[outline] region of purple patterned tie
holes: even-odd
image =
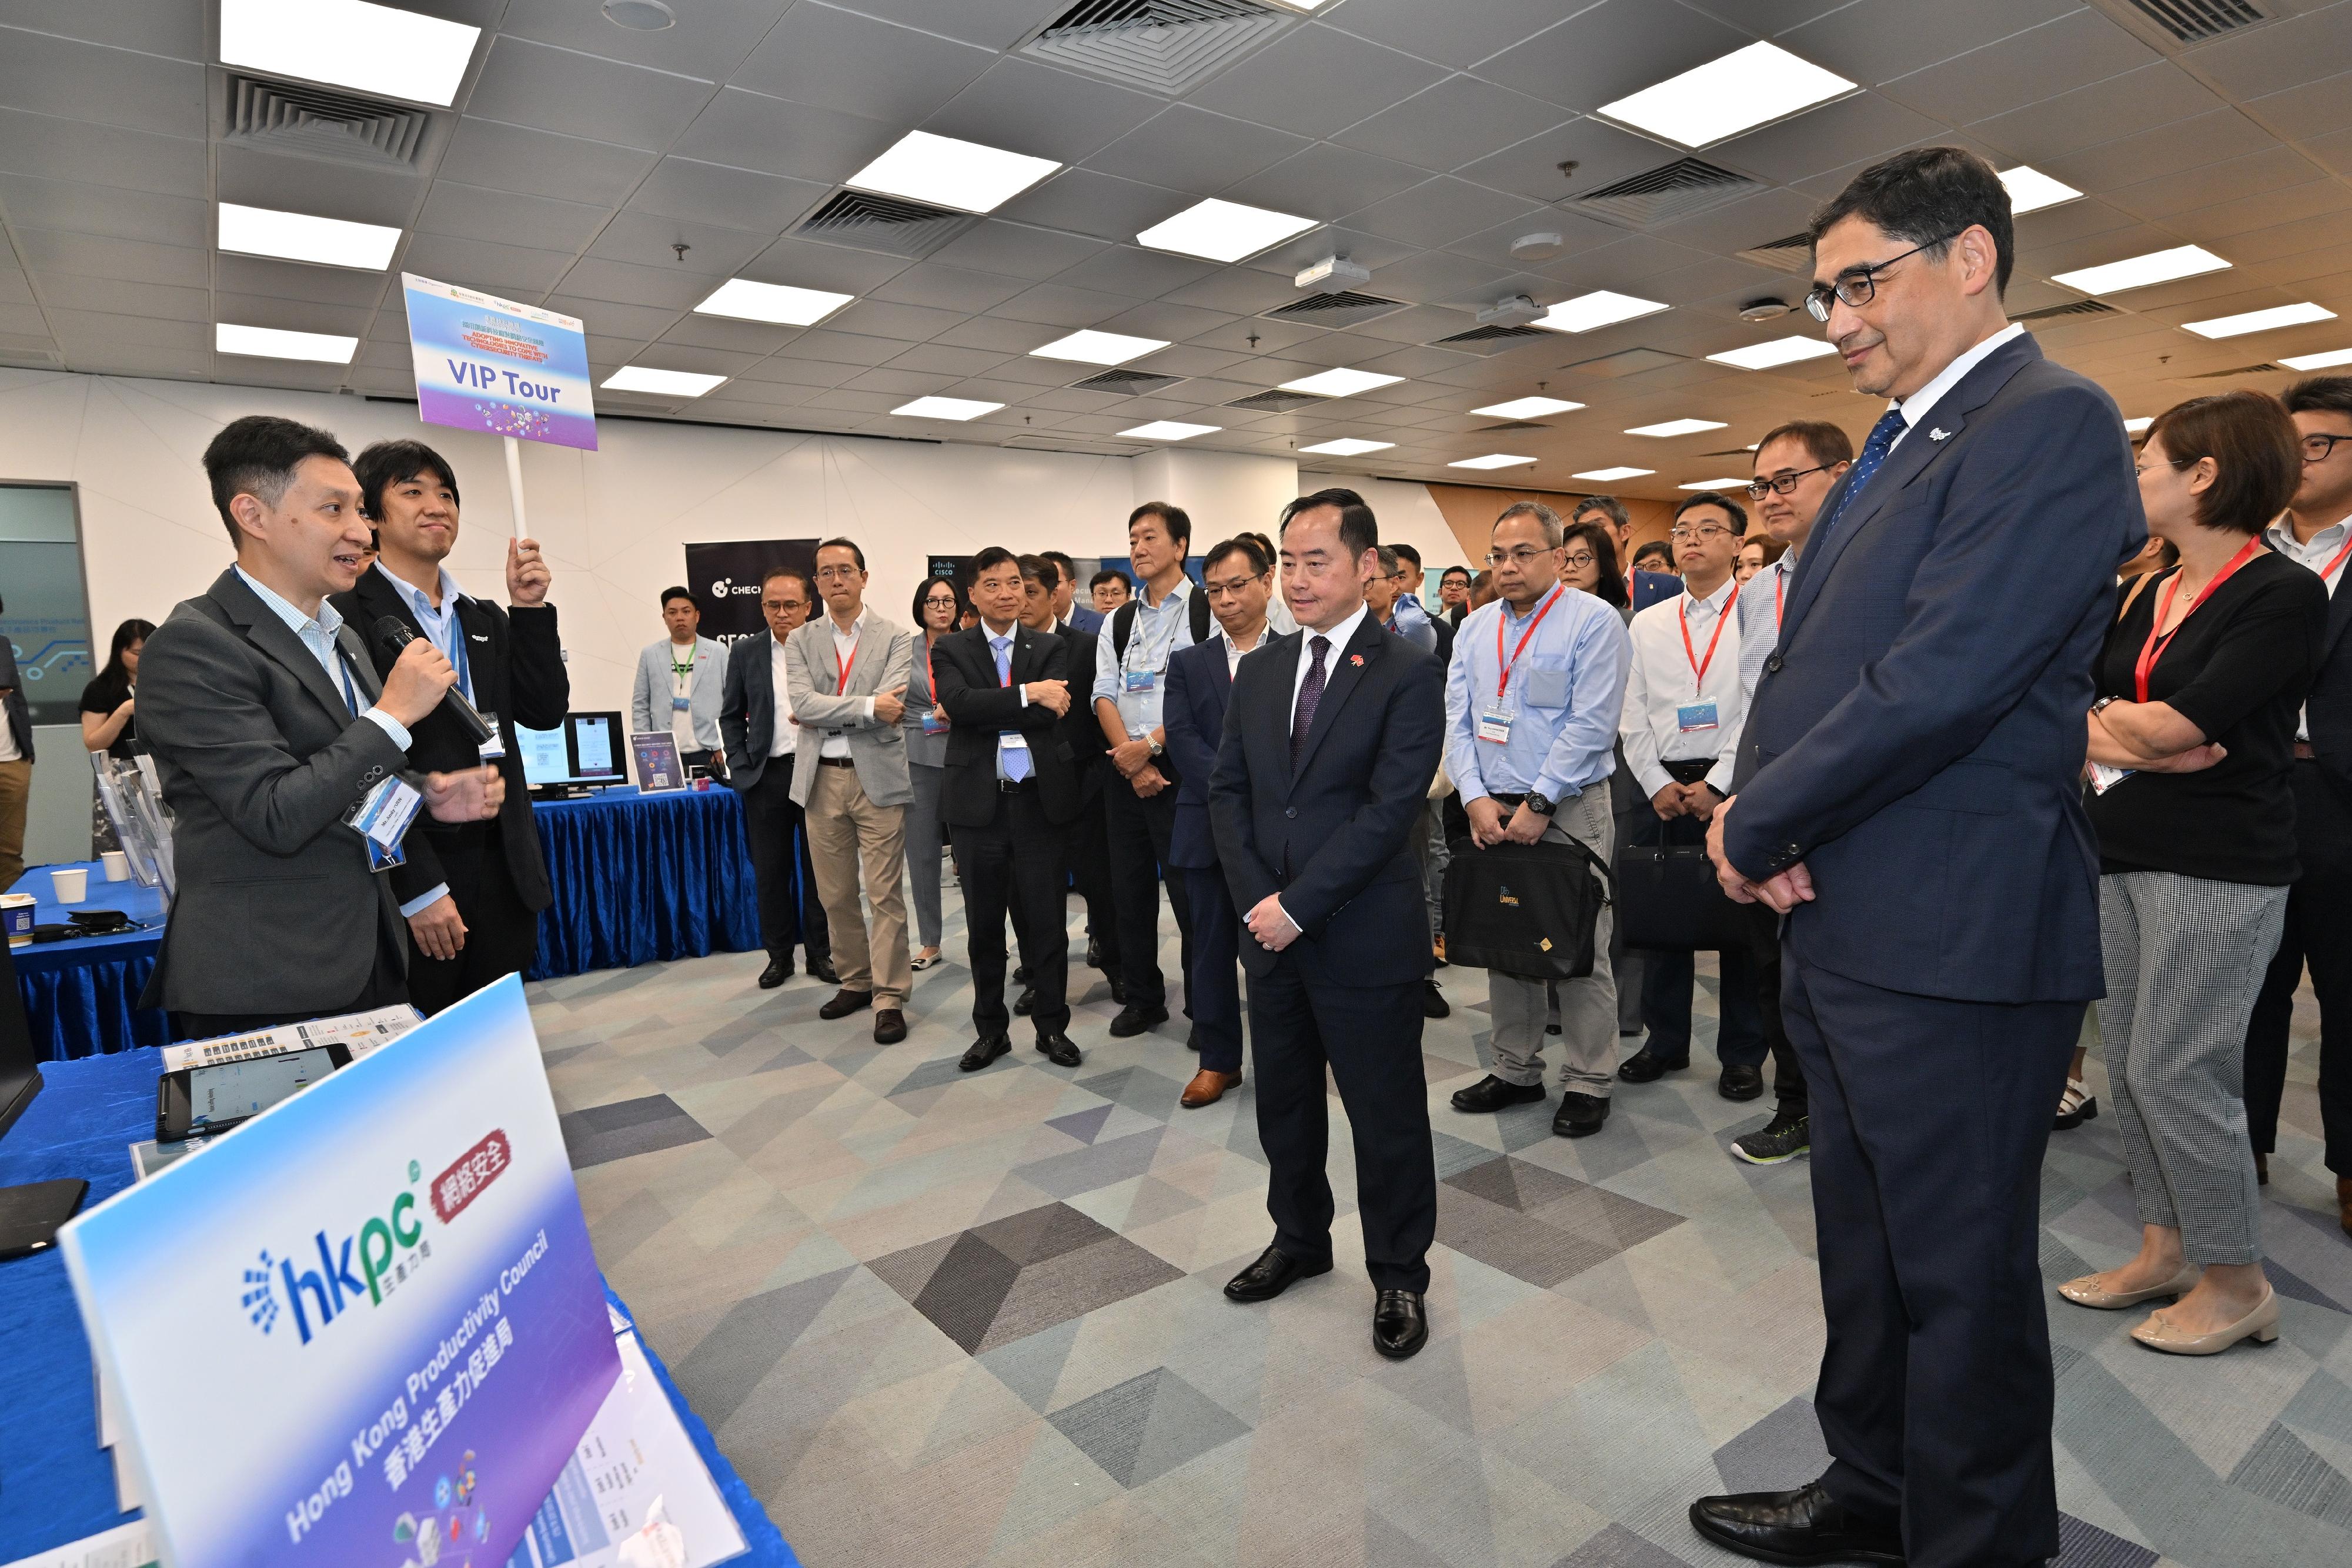
[[[1291,765],[1293,775],[1297,774],[1326,683],[1325,658],[1330,646],[1328,637],[1318,635],[1311,639],[1312,662],[1300,687],[1296,705],[1291,739]]]

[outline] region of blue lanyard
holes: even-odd
[[[458,687],[470,702],[476,695],[470,681],[469,659],[464,625],[459,616],[457,601],[461,596],[452,592],[440,622],[448,628],[451,643],[443,651],[454,668]],[[428,600],[419,592],[412,601],[412,608],[416,612],[420,623],[428,625],[428,641],[432,640],[427,619]]]
[[[358,699],[346,659],[342,655],[340,645],[336,645],[335,661],[337,672],[341,678],[347,706],[353,716],[357,716],[363,711]]]

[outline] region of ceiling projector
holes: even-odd
[[[1303,269],[1295,276],[1295,287],[1330,294],[1339,293],[1370,280],[1370,270],[1345,258],[1335,256]]]
[[[1527,295],[1514,295],[1500,299],[1494,305],[1476,313],[1476,319],[1482,325],[1510,327],[1523,325],[1543,317],[1548,312]]]

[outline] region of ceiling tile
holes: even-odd
[[[2221,100],[2176,64],[2162,60],[1969,126],[1970,132],[2019,159],[2038,166],[2057,156],[2220,109]]]
[[[1560,123],[1565,118],[1557,107],[1465,76],[1454,76],[1337,134],[1334,141],[1419,167],[1445,172],[1486,155],[1492,149],[1522,141]]]
[[[2352,126],[2352,72],[2250,99],[2247,108],[2286,137],[2301,140]]]
[[[733,85],[803,103],[898,123],[916,122],[938,109],[990,65],[995,57],[989,50],[806,0],[793,6],[730,78]]]
[[[199,199],[148,194],[136,201],[125,201],[119,191],[98,185],[14,175],[0,175],[0,205],[13,224],[198,248],[210,246],[211,205]]]
[[[1087,159],[1087,166],[1100,172],[1205,195],[1221,193],[1234,183],[1310,145],[1306,140],[1289,133],[1180,104],[1169,109]]]
[[[1546,203],[1555,203],[1675,161],[1675,151],[1592,118],[1574,120],[1462,166],[1458,176]],[[1561,163],[1573,162],[1573,169],[1563,172]]]
[[[690,223],[635,210],[615,214],[586,251],[589,256],[639,264],[655,269],[698,275],[703,289],[716,287],[716,281],[734,275],[772,243],[769,235]],[[674,247],[681,243],[688,247],[681,256]]]
[[[1110,247],[1056,276],[1055,282],[1073,287],[1097,290],[1137,299],[1152,298],[1205,277],[1218,269],[1216,264],[1129,246]]]
[[[786,236],[779,239],[744,269],[741,275],[753,280],[837,292],[866,294],[911,264],[903,258]]]
[[[1160,99],[1018,58],[1002,58],[921,124],[921,130],[1065,163],[1077,163],[1160,111]]]
[[[2117,37],[2128,38],[2115,24],[2080,7],[2080,0],[1972,0],[1965,5],[1920,5],[1914,0],[1860,0],[1775,38],[1780,47],[1868,88],[1910,75],[2009,36],[2074,13],[2075,18],[2089,16]],[[2157,56],[2143,44],[2130,64],[2145,63]]]
[[[739,168],[835,184],[849,177],[898,140],[901,131],[881,121],[731,89],[722,90],[677,141],[673,151],[679,155]]]
[[[1106,330],[1135,336],[1160,339],[1173,342],[1195,340],[1234,322],[1236,317],[1230,313],[1162,301],[1145,303],[1102,320],[1097,326]],[[1158,354],[1136,362],[1155,370],[1160,369]]]
[[[1024,355],[1042,343],[1052,340],[1057,334],[1054,329],[1034,323],[979,316],[933,338],[925,348],[954,348],[988,351],[997,360],[1014,354]]]
[[[2220,248],[2235,236],[2352,209],[2352,192],[2337,182],[2321,178],[2284,190],[2244,196],[2169,217],[2164,225],[2196,243]]]
[[[1938,122],[1874,93],[1861,92],[1709,149],[1709,154],[1780,183],[1791,183],[1821,172],[1901,148],[1943,141],[1946,128]]]
[[[611,215],[606,208],[463,184],[448,179],[436,180],[414,225],[418,232],[465,237],[535,249],[576,252],[591,242]]]
[[[1124,242],[1192,204],[1188,196],[1172,189],[1118,179],[1085,169],[1066,170],[999,209],[998,217]]]
[[[1328,26],[1422,57],[1465,68],[1518,45],[1557,22],[1563,8],[1560,0],[1483,0],[1476,5],[1430,5],[1424,0],[1349,0],[1346,5],[1332,9],[1326,20]],[[1674,26],[1687,25],[1678,16]]]
[[[292,330],[356,336],[365,330],[372,311],[366,307],[235,292],[225,288],[215,295],[214,319],[246,325],[278,328]]]
[[[1409,245],[1435,249],[1489,227],[1523,219],[1539,210],[1524,199],[1454,178],[1434,179],[1355,214],[1349,225]]]
[[[1383,296],[1420,304],[1483,305],[1491,303],[1508,272],[1468,258],[1437,251],[1427,251],[1376,270],[1375,286]],[[1460,330],[1476,324],[1465,319]]]
[[[468,116],[461,120],[436,172],[442,177],[501,190],[616,207],[657,162],[655,153]]]
[[[1001,318],[1076,329],[1090,327],[1135,305],[1136,298],[1057,283],[1041,283],[993,308],[992,314]]]
[[[1261,254],[1245,263],[1246,269],[1277,275],[1287,282],[1298,272],[1334,256],[1343,256],[1375,271],[1413,254],[1416,246],[1355,228],[1329,226],[1307,232]]]
[[[223,254],[215,256],[213,287],[223,293],[243,293],[261,297],[296,298],[337,305],[371,305],[391,295],[397,304],[397,280],[394,273],[372,273],[260,257]]]
[[[59,343],[76,346],[115,345],[121,347],[152,346],[210,352],[214,327],[209,320],[180,320],[128,315],[110,311],[52,308],[46,313],[50,332]]]
[[[919,372],[887,367],[866,370],[841,385],[854,391],[887,392],[903,398],[933,394],[942,390],[945,378],[937,373]]]
[[[469,114],[537,129],[656,151],[670,146],[709,100],[713,88],[709,82],[628,65],[501,35],[494,40],[467,105]]]
[[[1670,0],[1604,0],[1529,39],[1527,43],[1479,66],[1478,75],[1559,106],[1587,111],[1727,54],[1753,40],[1738,30]],[[1448,27],[1456,20],[1451,8],[1416,4],[1416,0],[1389,0],[1421,11],[1431,26]]]
[[[2224,108],[2128,135],[2082,151],[2041,161],[2036,167],[2084,191],[2109,190],[2158,175],[2178,176],[2225,160],[2233,160],[2280,147],[2271,136],[2236,108]],[[2295,159],[2306,172],[2308,163]]]
[[[827,325],[844,333],[857,333],[910,342],[922,342],[954,326],[963,319],[961,313],[910,305],[887,303],[867,298],[856,301],[828,319]]]
[[[1318,142],[1218,193],[1223,198],[1328,222],[1336,221],[1427,180],[1427,171],[1331,142]]]
[[[1034,281],[1046,279],[1103,249],[1101,241],[992,218],[976,225],[931,255],[930,261]]]
[[[961,378],[987,373],[1007,358],[1003,353],[931,342],[918,345],[888,361],[888,368],[901,371],[919,372],[935,377],[947,375]]]
[[[211,287],[211,255],[204,249],[151,244],[33,228],[14,223],[10,225],[22,262],[37,277],[79,275],[200,288]]]
[[[1190,103],[1309,137],[1327,137],[1366,117],[1367,113],[1401,100],[1444,78],[1446,68],[1312,21],[1276,37],[1190,95]]]
[[[688,314],[661,333],[662,343],[764,355],[773,354],[800,335],[801,329],[692,314]]]
[[[862,366],[880,365],[906,351],[908,344],[901,340],[816,328],[803,333],[793,344],[793,357],[809,361]]]
[[[859,11],[992,49],[1006,49],[1068,7],[1068,0],[858,0]]]
[[[696,223],[760,232],[771,237],[795,223],[828,193],[829,185],[677,157],[664,158],[626,203],[630,210]]]
[[[401,257],[403,269],[439,280],[463,280],[465,286],[530,303],[554,287],[576,257],[572,254],[503,245],[445,235],[419,234],[411,237]]]
[[[0,172],[165,194],[201,196],[206,189],[206,150],[203,141],[160,136],[146,132],[33,114],[0,107]]]
[[[184,0],[9,0],[5,12],[10,24],[49,34],[186,60],[207,58],[205,8],[187,5]]]
[[[1027,280],[990,273],[970,270],[930,261],[911,266],[872,292],[872,298],[886,302],[923,307],[966,315],[978,314],[1025,290]]]
[[[708,295],[711,282],[707,277],[591,256],[577,262],[560,285],[565,294],[675,311],[686,309]]]
[[[1988,34],[1986,46],[1885,84],[1887,96],[1953,125],[1966,124],[2044,99],[2074,88],[2148,65],[2158,58],[2155,52],[2097,11],[2084,8],[2063,17],[2007,37]],[[1817,26],[1835,30],[1841,18],[1833,15]]]
[[[2193,51],[2194,65],[2225,91],[2239,94],[2270,92],[2337,74],[2352,56],[2352,8],[2338,3],[2205,44]]]
[[[608,20],[598,6],[575,0],[508,0],[498,23],[499,33],[625,63],[714,81],[723,80],[765,36],[792,0],[666,0],[677,16],[677,26],[651,32],[624,28]]]
[[[40,286],[44,305],[54,309],[79,309],[180,319],[203,320],[211,319],[211,298],[207,290],[71,275],[41,279]]]
[[[218,200],[346,220],[402,227],[408,226],[427,190],[423,174],[410,170],[376,169],[267,152],[252,147],[220,145],[214,150],[212,188]]]
[[[206,131],[205,68],[194,62],[97,45],[0,26],[0,100],[16,110],[171,136],[202,139]]]
[[[2120,187],[2106,187],[2106,199],[2118,207],[2150,222],[2237,197],[2299,184],[2312,176],[2311,161],[2292,148],[2273,143],[2263,151],[2200,167],[2175,170],[2154,164],[2142,172],[2151,176]],[[2181,122],[2182,127],[2200,123],[2193,120]]]
[[[755,364],[743,373],[746,381],[809,387],[830,387],[839,385],[858,372],[857,365],[829,362],[803,358],[777,355]]]
[[[1287,277],[1247,267],[1223,268],[1195,283],[1167,293],[1166,301],[1240,315],[1253,315],[1297,298],[1296,287]]]

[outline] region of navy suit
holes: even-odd
[[[1444,672],[1434,658],[1365,617],[1345,647],[1329,652],[1328,682],[1294,773],[1291,743],[1294,687],[1304,632],[1278,638],[1244,658],[1235,674],[1208,796],[1218,855],[1234,909],[1242,917],[1275,894],[1302,934],[1277,954],[1244,938],[1260,1142],[1270,1163],[1268,1203],[1279,1250],[1304,1264],[1328,1261],[1334,1202],[1325,1168],[1328,1145],[1327,1066],[1352,1124],[1367,1270],[1375,1288],[1426,1291],[1437,1203],[1422,1048],[1422,983],[1433,966],[1420,877],[1407,836],[1418,830],[1444,734]]]
[[[1179,780],[1169,861],[1183,873],[1193,919],[1192,967],[1186,977],[1187,997],[1192,1009],[1192,1034],[1203,1070],[1239,1074],[1244,1053],[1237,970],[1241,929],[1218,862],[1207,789],[1223,734],[1231,684],[1224,637],[1213,634],[1209,641],[1180,650],[1170,659],[1162,710],[1166,749],[1174,757]]]
[[[1638,570],[1633,572],[1630,590],[1631,610],[1637,613],[1654,604],[1678,597],[1685,591],[1679,574]]]
[[[2079,798],[2093,666],[2115,605],[2115,567],[2145,538],[2129,445],[2113,401],[2092,382],[2044,360],[2029,336],[1998,347],[1931,405],[1847,506],[1852,474],[1832,490],[1790,585],[1778,645],[1763,665],[1742,737],[1724,839],[1728,860],[1752,880],[1805,862],[1817,893],[1784,925],[1783,1010],[1809,1085],[1814,1197],[1828,1341],[1815,1402],[1833,1463],[1823,1482],[1849,1510],[1901,1525],[1913,1568],[2037,1563],[2059,1552],[2051,1441],[2053,1380],[2038,1252],[2039,1167],[2085,1003],[2102,994],[2095,842]]]

